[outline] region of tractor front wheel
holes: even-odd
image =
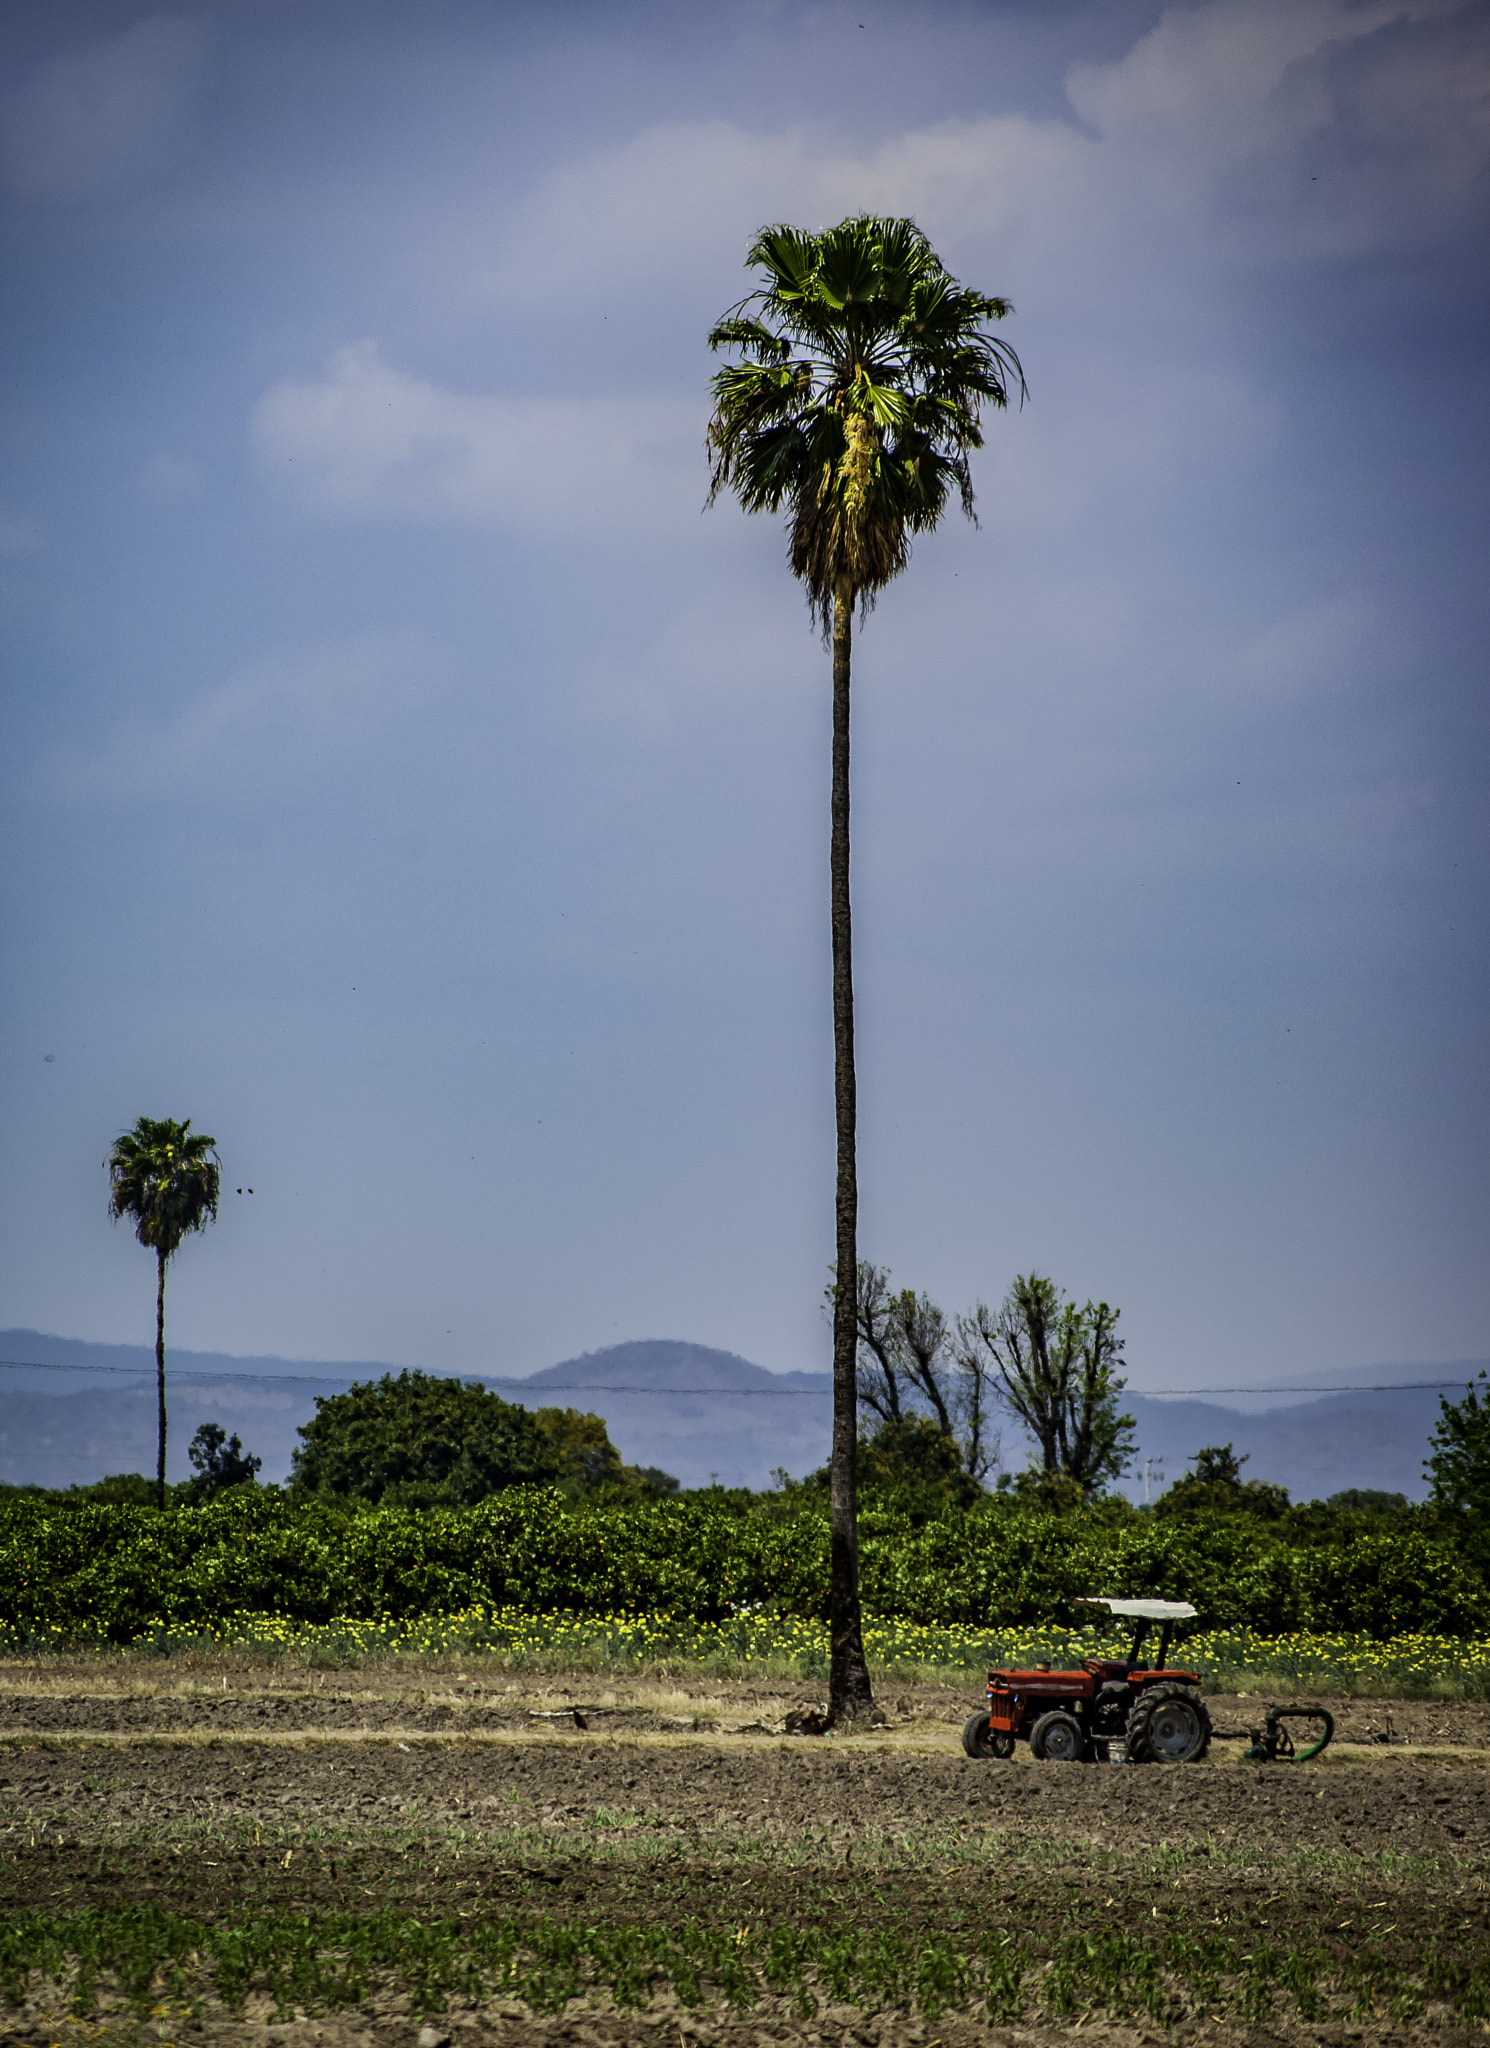
[[[1176,1683],[1158,1684],[1144,1692],[1130,1714],[1127,1731],[1127,1752],[1131,1761],[1177,1763],[1202,1761],[1211,1742],[1212,1724],[1208,1711],[1196,1688]]]
[[[991,1728],[989,1714],[985,1711],[971,1716],[964,1725],[962,1739],[965,1754],[976,1760],[1006,1759],[1013,1755],[1014,1736]]]
[[[1087,1745],[1085,1734],[1075,1717],[1063,1711],[1053,1710],[1040,1717],[1031,1729],[1030,1744],[1032,1755],[1039,1760],[1058,1762],[1079,1762],[1084,1760]]]

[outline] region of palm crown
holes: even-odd
[[[110,1180],[109,1213],[116,1219],[131,1217],[139,1242],[169,1260],[187,1233],[200,1230],[218,1215],[220,1169],[212,1136],[191,1133],[190,1121],[141,1119],[116,1140],[107,1163]]]
[[[713,350],[737,350],[742,359],[715,374],[708,444],[714,462],[710,500],[727,486],[748,511],[790,509],[790,563],[826,633],[836,596],[868,603],[908,562],[912,535],[935,527],[954,485],[966,515],[974,516],[968,455],[982,445],[981,406],[1007,407],[1011,388],[1025,395],[1024,375],[1012,347],[982,329],[1013,312],[1009,301],[969,290],[950,277],[924,235],[909,221],[862,215],[819,235],[779,224],[757,234],[746,260],[768,280],[729,312],[709,334]]]

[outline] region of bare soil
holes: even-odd
[[[398,1913],[622,1925],[843,1924],[902,1933],[1004,1925],[1042,1937],[1071,1924],[1144,1933],[1217,1928],[1271,1943],[1325,1939],[1345,1955],[1367,1942],[1401,1956],[1490,1954],[1490,1709],[1480,1703],[1334,1701],[1341,1737],[1324,1759],[1304,1767],[1243,1765],[1243,1742],[1218,1742],[1204,1765],[1115,1768],[968,1761],[958,1731],[978,1697],[937,1687],[886,1698],[887,1724],[849,1736],[792,1739],[773,1732],[802,1692],[731,1683],[679,1686],[381,1671],[325,1674],[275,1667],[192,1673],[31,1665],[0,1670],[0,1915],[157,1905],[212,1921],[237,1913]],[[803,2021],[784,2001],[690,2014],[668,1996],[641,2013],[579,2003],[555,2018],[499,2003],[437,2016],[433,2031],[463,2043],[688,2044],[1038,2044],[1071,2039],[1074,2025],[990,2026],[965,2013],[935,2020],[830,2007]],[[361,2009],[274,2023],[269,2008],[230,2013],[200,1991],[174,2011],[165,1996],[154,2018],[71,2019],[62,1993],[37,1978],[0,2027],[25,2042],[140,2040],[416,2048],[421,2026],[401,1992],[374,1995]],[[1080,2036],[1118,2048],[1159,2039],[1244,2044],[1467,2042],[1471,2033],[1434,2011],[1400,2023],[1385,2014],[1251,2025],[1185,2007],[1164,2032],[1087,2017]],[[1259,1719],[1256,1700],[1211,1700],[1220,1730]]]
[[[371,1664],[360,1671],[312,1672],[288,1663],[253,1666],[195,1658],[184,1673],[173,1658],[154,1667],[139,1660],[0,1664],[0,1736],[28,1731],[205,1734],[334,1731],[503,1735],[532,1725],[534,1714],[558,1716],[575,1707],[588,1712],[597,1730],[653,1732],[700,1726],[722,1733],[779,1732],[787,1710],[808,1698],[801,1683],[719,1680],[683,1685],[655,1679],[618,1683],[614,1678],[481,1676]],[[1301,1696],[1328,1707],[1335,1720],[1337,1745],[1454,1747],[1490,1751],[1490,1701],[1396,1700],[1311,1694]],[[889,1733],[939,1724],[958,1729],[979,1700],[977,1688],[926,1687],[889,1689],[880,1701]],[[1256,1694],[1210,1696],[1207,1701],[1217,1728],[1249,1726],[1261,1718],[1264,1704]]]

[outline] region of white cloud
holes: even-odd
[[[1477,6],[1403,11],[1369,35],[1334,41],[1289,70],[1274,99],[1284,111],[1300,105],[1317,113],[1315,124],[1297,150],[1253,167],[1252,190],[1264,217],[1287,219],[1290,246],[1305,256],[1430,247],[1484,217],[1490,164],[1490,10]]]
[[[1066,90],[1076,120],[1009,114],[934,123],[861,150],[808,125],[767,133],[724,121],[658,123],[620,146],[568,164],[540,183],[514,221],[480,223],[479,239],[498,254],[467,259],[493,296],[518,303],[613,292],[618,281],[670,279],[724,301],[745,285],[736,266],[750,231],[776,217],[820,226],[859,209],[913,214],[955,265],[975,260],[993,287],[1043,300],[1110,297],[1114,270],[1136,299],[1147,272],[1171,277],[1176,265],[1284,260],[1435,237],[1448,223],[1445,209],[1469,201],[1490,157],[1490,13],[1449,0],[1219,0],[1171,10],[1119,60],[1071,67]],[[1332,183],[1320,166],[1338,160],[1352,172]]]
[[[375,344],[367,342],[338,352],[318,381],[277,383],[259,400],[251,423],[252,444],[262,471],[308,511],[333,517],[443,524],[472,522],[547,532],[630,530],[641,520],[654,532],[658,520],[696,519],[703,492],[702,405],[652,399],[617,398],[570,400],[452,392],[386,366]]]
[[[769,134],[726,121],[657,123],[618,147],[563,164],[515,210],[476,220],[446,266],[524,314],[608,302],[621,328],[686,315],[690,332],[749,284],[738,264],[750,231],[772,217],[820,224],[862,208],[914,214],[960,273],[1013,296],[1025,315],[1006,330],[1016,345],[1040,321],[1034,416],[997,424],[985,470],[984,514],[1002,525],[1062,525],[1096,503],[1221,458],[1244,462],[1277,446],[1277,412],[1229,367],[1222,288],[1230,271],[1416,242],[1446,232],[1490,157],[1490,15],[1443,0],[1217,0],[1170,10],[1118,60],[1070,70],[1071,119],[1010,114],[935,123],[861,149],[807,125]],[[558,535],[697,525],[704,405],[663,400],[535,397],[447,388],[392,365],[367,341],[333,356],[322,374],[278,381],[258,401],[250,432],[261,472],[306,511],[325,518],[490,525]],[[1196,321],[1217,327],[1214,365],[1204,367],[1184,330]]]
[[[136,480],[138,491],[149,502],[165,506],[182,504],[200,496],[204,484],[200,468],[191,460],[160,452],[142,466]]]
[[[251,423],[252,442],[261,472],[305,510],[328,519],[510,527],[545,533],[625,534],[698,525],[706,478],[702,449],[703,405],[671,401],[521,399],[451,392],[387,367],[371,342],[339,352],[319,381],[275,384],[260,400]],[[1277,441],[1278,409],[1227,373],[1173,365],[1134,384],[1116,361],[1089,367],[1049,420],[1035,413],[1012,414],[993,425],[981,475],[980,518],[996,531],[1057,530],[1084,516],[1101,501],[1148,491],[1198,464],[1259,459]]]
[[[1102,168],[1162,216],[1189,217],[1223,231],[1226,250],[1250,262],[1325,255],[1437,240],[1490,161],[1490,20],[1481,7],[1448,0],[1217,0],[1210,6],[1173,8],[1116,63],[1074,66],[1066,79],[1070,104],[1100,139]]]
[[[23,198],[63,205],[106,203],[141,191],[191,147],[197,132],[197,100],[205,66],[207,32],[202,22],[160,14],[140,21],[121,35],[94,43],[41,66],[9,99],[0,162],[4,183]]]
[[[445,694],[454,682],[450,659],[417,635],[379,635],[284,650],[244,666],[225,683],[201,692],[165,723],[133,722],[119,729],[98,753],[55,758],[45,779],[53,792],[67,797],[129,802],[171,791],[180,796],[208,793],[227,781],[291,779],[308,772],[325,778],[401,721]]]
[[[1085,237],[1091,223],[1075,218],[1095,190],[1089,166],[1095,146],[1068,124],[1010,115],[972,121],[950,121],[895,137],[865,154],[846,154],[828,137],[804,127],[777,133],[753,131],[725,122],[659,124],[612,151],[566,166],[541,185],[502,236],[485,280],[494,295],[522,301],[609,290],[613,279],[663,275],[690,281],[712,276],[711,303],[749,289],[739,265],[749,234],[767,220],[787,218],[815,227],[864,210],[914,214],[940,246],[995,243],[1006,253],[1055,231],[1064,245],[1075,228]]]
[[[35,552],[44,546],[46,539],[45,529],[36,521],[20,515],[0,512],[0,556],[22,556]]]
[[[1270,98],[1289,67],[1335,37],[1365,34],[1402,12],[1395,3],[1350,8],[1336,0],[1223,0],[1217,5],[1173,8],[1118,61],[1073,65],[1066,79],[1067,97],[1079,117],[1106,140],[1136,145],[1147,152],[1180,146],[1193,169],[1250,153],[1263,137]],[[1312,117],[1301,110],[1294,117],[1301,124]]]

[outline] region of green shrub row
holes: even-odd
[[[554,1490],[515,1489],[464,1510],[354,1509],[245,1488],[205,1508],[156,1510],[116,1505],[66,1509],[24,1495],[0,1502],[0,1626],[10,1642],[43,1636],[128,1642],[172,1626],[221,1631],[237,1617],[268,1614],[319,1624],[337,1617],[405,1617],[491,1604],[542,1612],[661,1611],[706,1622],[755,1606],[811,1617],[827,1611],[828,1525],[818,1508],[774,1515],[712,1503],[707,1496],[612,1507],[572,1507]],[[1016,1625],[1086,1619],[1072,1603],[1082,1594],[1189,1598],[1210,1628],[1346,1631],[1381,1638],[1417,1631],[1439,1635],[1490,1632],[1490,1597],[1483,1576],[1430,1520],[1299,1546],[1245,1516],[1202,1516],[1183,1521],[1001,1513],[992,1507],[948,1513],[918,1526],[893,1508],[870,1509],[861,1519],[861,1586],[867,1610],[927,1624]]]

